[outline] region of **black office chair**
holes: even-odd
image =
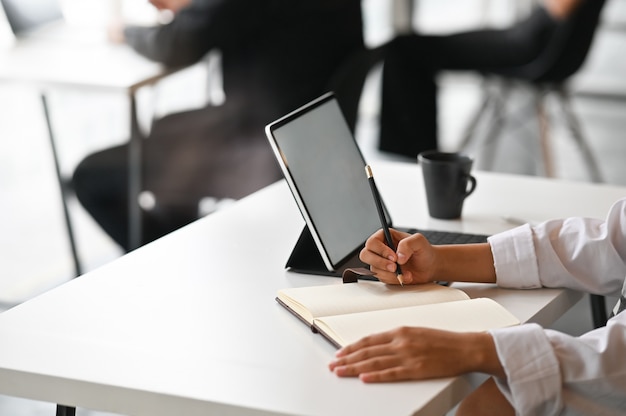
[[[478,126],[491,116],[492,120],[484,136],[483,145],[485,152],[485,166],[492,166],[497,147],[497,142],[506,120],[504,112],[506,102],[514,89],[521,88],[531,92],[531,107],[534,107],[539,123],[539,138],[542,153],[544,172],[546,176],[555,176],[550,146],[549,129],[549,119],[544,105],[549,95],[555,95],[561,107],[568,128],[586,163],[591,180],[595,182],[602,182],[602,176],[596,160],[584,135],[578,119],[571,106],[571,95],[566,85],[569,78],[581,68],[588,54],[598,25],[605,0],[586,0],[569,20],[559,27],[538,57],[528,64],[485,74],[485,95],[477,114],[473,117],[461,143],[461,149],[467,151],[478,139]]]
[[[505,122],[505,103],[514,88],[522,88],[530,90],[539,124],[539,139],[541,146],[545,176],[554,176],[554,171],[548,133],[549,122],[545,107],[545,99],[552,94],[556,95],[571,134],[582,155],[592,182],[602,182],[602,177],[596,160],[587,141],[584,136],[578,119],[571,106],[571,96],[566,83],[581,67],[585,61],[593,41],[605,0],[587,0],[579,8],[572,17],[558,28],[537,59],[525,65],[492,73],[485,74],[485,96],[477,114],[472,118],[460,148],[466,152],[478,139],[477,131],[480,123],[491,114],[493,119],[483,139],[485,163],[487,168],[492,166],[497,147],[497,142]],[[604,296],[591,295],[591,303],[593,324],[596,328],[606,323],[607,316]]]

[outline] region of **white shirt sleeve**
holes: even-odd
[[[515,288],[564,287],[597,294],[619,296],[626,273],[626,199],[622,199],[612,206],[606,220],[583,218],[574,218],[548,221],[533,228],[525,225],[489,238],[493,253],[498,285],[504,287]]]
[[[532,324],[490,331],[494,339],[499,357],[505,370],[506,378],[496,380],[500,388],[521,415],[578,414],[623,414],[626,407],[626,313],[620,313],[609,321],[607,326],[590,332],[580,337],[574,337]],[[511,288],[566,287],[593,293],[617,295],[624,284],[626,273],[626,199],[617,202],[611,209],[605,221],[575,218],[547,222],[533,228],[527,225],[490,237],[498,285]]]

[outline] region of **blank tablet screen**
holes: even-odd
[[[299,204],[305,218],[312,233],[317,236],[322,248],[333,267],[352,254],[361,247],[369,236],[381,227],[369,184],[364,170],[365,162],[337,102],[331,95],[299,110],[268,126],[268,135],[280,160],[285,176],[290,176],[292,192],[300,197]]]

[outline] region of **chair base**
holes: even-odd
[[[529,115],[533,115],[536,119],[538,124],[538,131],[534,133],[540,145],[541,163],[544,175],[548,177],[556,177],[556,171],[554,162],[553,143],[550,135],[551,119],[546,108],[546,103],[549,96],[556,98],[563,116],[564,122],[576,147],[581,155],[589,176],[590,181],[598,183],[603,182],[603,178],[594,154],[584,134],[579,120],[572,107],[570,94],[564,83],[536,84],[528,82],[506,79],[495,78],[485,79],[483,100],[477,112],[471,119],[465,134],[461,141],[460,147],[461,151],[467,152],[474,148],[479,147],[483,153],[484,167],[489,170],[493,169],[495,158],[504,127],[513,127],[520,128]],[[507,105],[515,88],[522,89],[531,93],[531,99],[522,110],[517,111],[514,118],[507,114]],[[479,126],[488,122],[487,129],[480,139],[478,132]]]

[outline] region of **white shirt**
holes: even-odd
[[[495,341],[497,352],[506,374],[506,379],[496,379],[499,388],[506,395],[519,415],[626,415],[626,312],[621,312],[609,320],[606,326],[577,337],[571,336],[533,324],[490,331]],[[626,294],[626,198],[613,205],[605,221],[579,218],[549,221],[533,228],[527,225],[490,237],[498,285],[506,288],[529,289],[543,287],[564,287],[597,294],[617,296]]]

